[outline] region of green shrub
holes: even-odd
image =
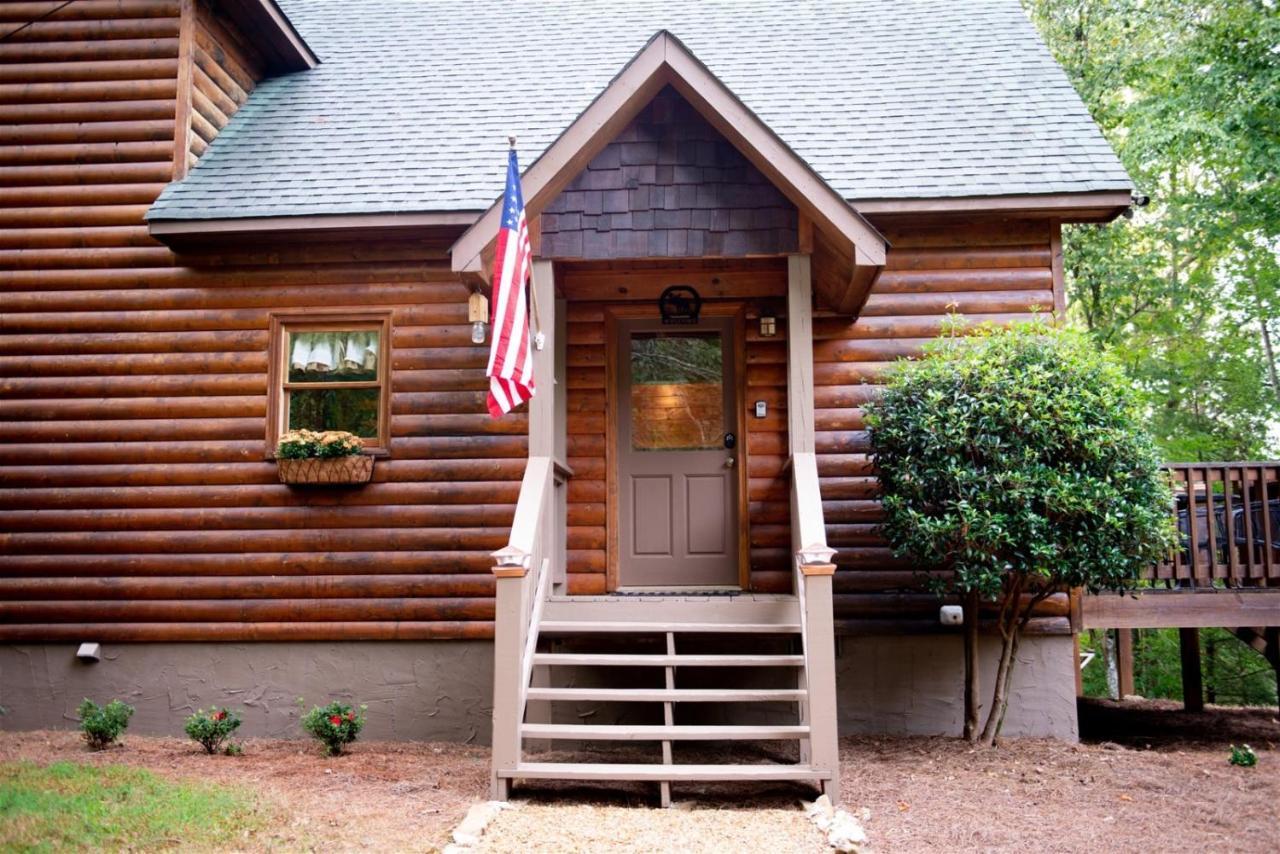
[[[338,756],[345,745],[355,741],[365,722],[366,705],[361,705],[358,710],[348,705],[335,701],[323,707],[314,707],[303,716],[301,723],[303,730],[326,745],[328,756]]]
[[[1246,744],[1239,747],[1231,744],[1230,751],[1229,764],[1244,767],[1252,767],[1256,765],[1258,760],[1255,751],[1248,745]]]
[[[104,708],[86,697],[77,709],[81,730],[90,749],[101,750],[114,743],[127,727],[130,718],[134,712],[134,708],[118,700],[112,700]]]
[[[201,745],[209,755],[216,753],[223,744],[240,726],[242,722],[238,714],[225,708],[212,708],[206,713],[202,708],[187,718],[184,729],[187,735]]]
[[[998,610],[997,626],[1004,641],[983,741],[991,744],[1003,718],[1018,641],[1036,603],[1061,589],[1116,590],[1131,585],[1145,567],[1158,560],[1173,543],[1172,496],[1155,447],[1144,429],[1138,399],[1122,370],[1088,336],[1039,321],[1007,329],[979,328],[966,337],[948,335],[930,347],[921,361],[900,363],[868,415],[876,463],[883,486],[884,534],[896,553],[923,570],[947,570],[932,582],[939,593],[959,594],[966,603],[966,622],[975,622],[979,599],[1013,604]]]

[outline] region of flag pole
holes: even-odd
[[[530,304],[533,323],[539,334],[544,333],[541,324],[538,302],[537,299],[537,290],[533,287],[531,279],[529,284]],[[516,146],[516,137],[512,134],[508,139],[510,150],[515,152]],[[536,349],[542,349],[539,345]]]

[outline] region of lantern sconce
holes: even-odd
[[[762,311],[759,318],[760,326],[760,335],[763,337],[774,337],[777,333],[777,319],[775,314],[771,311]]]
[[[489,319],[489,310],[488,301],[485,295],[479,291],[475,291],[469,296],[468,309],[468,320],[472,326],[471,341],[475,344],[482,344],[486,341],[487,327]]]

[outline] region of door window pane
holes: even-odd
[[[631,439],[633,449],[638,451],[715,449],[723,446],[724,423],[722,346],[719,333],[677,334],[634,334],[631,341]]]
[[[318,388],[314,389],[291,389],[288,394],[288,430],[309,429],[318,431],[337,430],[350,432],[362,438],[373,439],[378,438],[378,422],[380,390],[376,388]]]

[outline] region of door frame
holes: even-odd
[[[656,304],[603,304],[605,335],[605,393],[606,555],[606,593],[619,590],[620,525],[618,423],[621,412],[617,378],[621,354],[620,321],[656,319]],[[746,302],[738,300],[705,302],[702,307],[703,317],[732,317],[734,372],[733,396],[736,402],[736,413],[732,422],[740,450],[737,470],[738,586],[744,592],[750,589],[749,461],[746,425]]]

